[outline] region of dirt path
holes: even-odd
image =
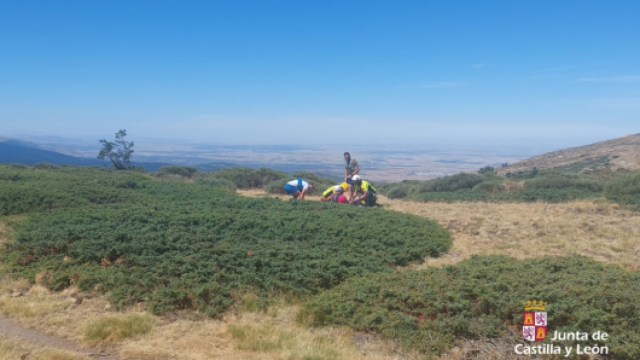
[[[73,352],[86,355],[90,357],[108,360],[118,360],[118,356],[102,349],[82,348],[76,342],[60,338],[47,335],[40,331],[26,328],[14,323],[0,312],[0,336],[17,339],[44,347]]]

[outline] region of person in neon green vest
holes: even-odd
[[[355,192],[355,198],[350,202],[354,204],[368,206],[372,206],[376,204],[377,191],[372,184],[367,181],[361,179],[360,175],[355,175],[351,178],[354,184]]]

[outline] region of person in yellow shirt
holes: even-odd
[[[361,179],[360,175],[355,175],[351,178],[355,189],[355,198],[351,200],[353,204],[368,206],[374,206],[376,203],[377,190],[373,186],[372,184],[367,181]]]
[[[344,182],[338,185],[329,187],[326,191],[322,193],[322,198],[320,200],[325,201],[329,200],[334,193],[336,186],[338,186],[342,188],[345,192],[348,190],[349,186],[346,182]]]

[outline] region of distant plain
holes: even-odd
[[[292,172],[302,170],[315,172],[327,177],[342,178],[343,161],[342,157],[343,151],[349,151],[353,159],[357,160],[361,168],[361,174],[369,180],[376,182],[389,182],[405,180],[425,180],[462,172],[475,171],[487,165],[497,167],[505,163],[512,163],[541,153],[555,149],[549,146],[528,147],[467,145],[458,143],[431,143],[426,140],[424,145],[371,146],[303,145],[237,145],[148,139],[138,140],[131,135],[129,140],[135,141],[133,160],[139,162],[156,162],[198,167],[201,171],[212,170],[223,167],[242,166],[255,168],[266,167],[287,172]],[[98,140],[78,139],[68,139],[59,137],[18,135],[12,137],[32,143],[42,149],[59,152],[67,155],[90,158],[96,157],[100,147]]]

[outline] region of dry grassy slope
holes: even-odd
[[[547,169],[567,165],[584,160],[587,158],[596,158],[607,157],[612,169],[620,168],[635,169],[640,169],[640,134],[633,134],[621,138],[604,141],[588,145],[578,147],[570,148],[544,154],[516,162],[506,167],[497,170],[500,175],[504,175],[508,172],[528,171],[534,167],[541,169]]]

